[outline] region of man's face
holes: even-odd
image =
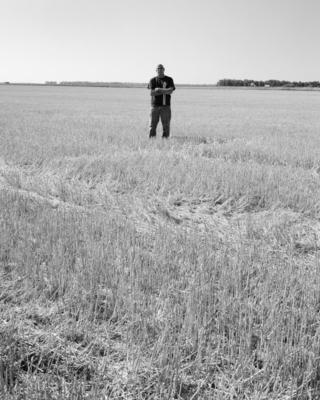
[[[157,75],[160,77],[164,75],[164,70],[166,70],[162,67],[157,67],[156,72],[157,70]]]

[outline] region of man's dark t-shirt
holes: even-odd
[[[148,89],[155,90],[153,89],[160,88],[173,88],[175,91],[175,86],[172,78],[168,76],[163,76],[165,77],[161,78],[157,76],[151,79],[148,85]],[[154,106],[170,106],[171,100],[171,95],[166,94],[166,95],[151,96],[151,105]]]

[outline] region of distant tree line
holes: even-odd
[[[100,87],[142,87],[145,85],[141,83],[120,82],[100,82],[80,81],[63,81],[59,83],[58,84],[58,85],[65,86],[71,86]]]
[[[252,86],[263,87],[267,86],[274,87],[320,87],[320,81],[312,81],[308,82],[294,81],[278,80],[272,79],[264,81],[253,80],[247,79],[242,80],[234,79],[222,79],[217,82],[217,86]]]

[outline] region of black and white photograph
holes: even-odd
[[[320,400],[320,49],[320,0],[0,0],[0,400]]]

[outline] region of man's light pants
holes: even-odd
[[[163,137],[168,138],[170,134],[171,107],[169,106],[154,106],[151,108],[150,117],[150,130],[149,137],[155,137],[156,135],[156,129],[160,118],[163,128]]]

